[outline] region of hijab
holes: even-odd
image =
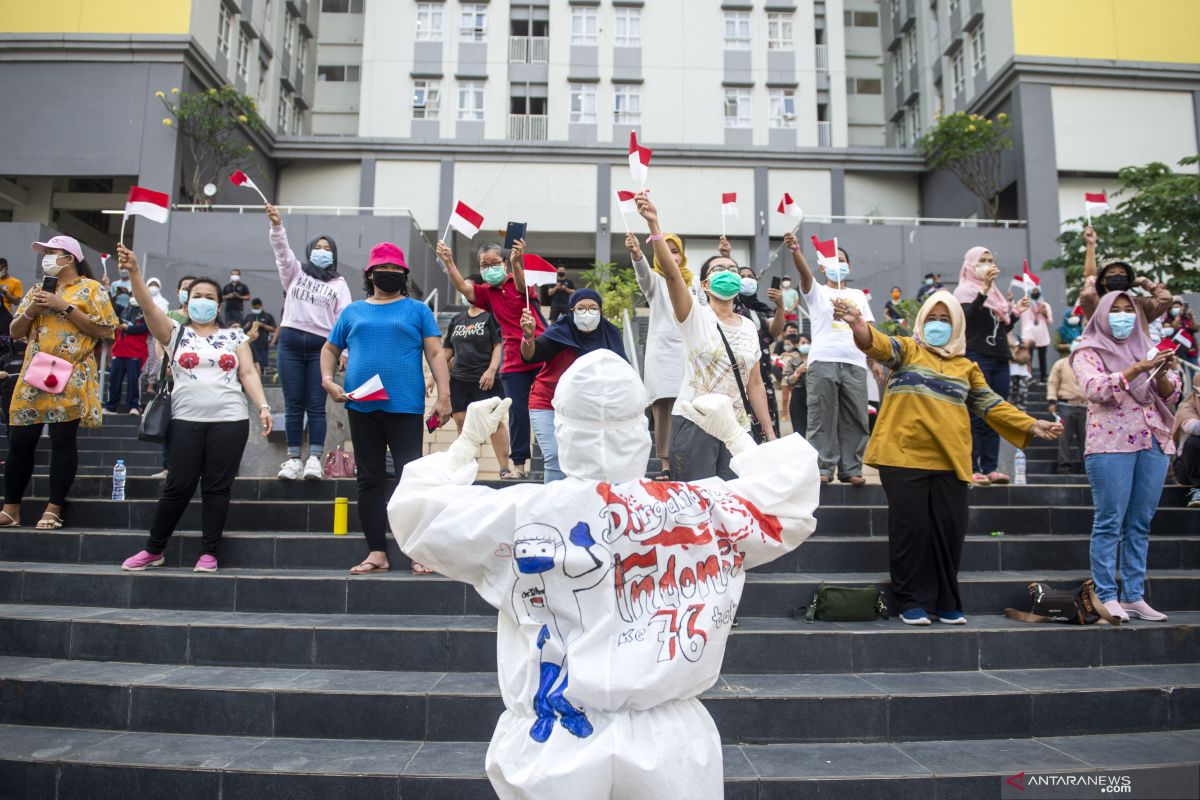
[[[687,258],[683,243],[680,237],[675,234],[665,234],[664,239],[669,242],[673,242],[681,255],[681,262],[679,266],[680,271],[687,286],[692,287],[693,275],[687,268]],[[657,258],[654,256],[652,264],[653,271],[660,275],[664,275]]]
[[[1062,344],[1068,345],[1081,335],[1083,329],[1082,324],[1071,325],[1068,320],[1072,316],[1078,316],[1082,318],[1082,310],[1075,307],[1064,309],[1062,317],[1062,324],[1058,330],[1059,337]]]
[[[320,235],[311,240],[306,248],[301,266],[304,272],[315,279],[324,283],[338,277],[338,259],[336,242],[332,237],[325,235]],[[333,258],[333,262],[328,268],[318,268],[309,262],[309,257],[319,239],[324,239],[328,242]]]
[[[603,302],[600,294],[591,288],[581,288],[573,292],[569,299],[569,305],[572,311],[562,315],[543,332],[542,337],[574,349],[580,355],[602,349],[610,350],[627,360],[620,330],[602,316]],[[594,300],[601,307],[601,317],[599,325],[593,332],[582,332],[575,326],[573,309],[578,302],[586,299]]]
[[[983,290],[983,280],[977,276],[977,267],[980,259],[984,253],[990,252],[986,247],[976,246],[967,251],[960,271],[959,282],[952,295],[964,305],[971,304]],[[1003,323],[1008,324],[1011,320],[1008,300],[994,281],[984,305],[992,311],[995,317]]]
[[[955,295],[943,289],[931,293],[924,302],[916,318],[913,337],[922,347],[944,358],[964,357],[966,350],[965,327],[965,317],[961,303],[957,302]],[[950,341],[945,345],[938,348],[921,340],[924,326],[934,307],[939,303],[945,306],[950,316],[952,329]]]

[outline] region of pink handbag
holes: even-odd
[[[59,394],[63,392],[72,375],[74,366],[69,362],[44,352],[39,352],[34,354],[23,377],[26,383],[40,390],[53,394]]]
[[[351,479],[356,477],[356,464],[354,455],[339,447],[325,455],[323,470],[325,478],[347,478]]]

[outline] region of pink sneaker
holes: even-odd
[[[1168,619],[1167,615],[1157,611],[1148,605],[1143,599],[1132,603],[1120,603],[1120,607],[1132,616],[1151,621],[1162,621]]]
[[[213,555],[203,554],[197,562],[194,568],[193,572],[206,572],[213,573],[217,571],[218,567],[217,559]]]
[[[161,554],[152,554],[144,549],[135,555],[127,559],[122,563],[121,568],[126,571],[142,571],[149,567],[155,567],[162,566],[165,562],[165,557]]]
[[[1110,615],[1121,622],[1129,622],[1129,616],[1123,608],[1121,604],[1115,599],[1103,603],[1103,605]]]

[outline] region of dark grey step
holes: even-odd
[[[486,741],[504,709],[495,673],[387,672],[150,666],[141,664],[0,658],[0,723],[170,733],[334,739],[399,739],[433,741]],[[1015,738],[1184,729],[1200,723],[1200,664],[1142,667],[836,675],[723,675],[701,698],[727,744],[838,741],[881,742],[1006,737]]]
[[[127,466],[144,467],[161,467],[162,461],[161,451],[146,450],[130,452],[126,449],[120,450],[109,450],[103,451],[80,448],[78,454],[78,462],[81,467],[106,467],[110,472],[118,459],[122,459]],[[39,447],[35,454],[35,467],[48,467],[50,454],[48,447]]]
[[[281,738],[128,733],[82,729],[0,726],[0,775],[15,796],[80,800],[127,800],[131,797],[168,797],[174,800],[258,800],[265,797],[320,798],[327,800],[435,800],[482,800],[496,797],[484,775],[485,744],[390,741],[300,740]],[[1171,784],[1192,796],[1200,733],[1189,731],[1132,734],[936,742],[763,745],[724,746],[724,796],[730,800],[777,800],[800,797],[843,798],[997,797],[1005,780],[1017,774],[1108,773],[1117,768],[1137,782],[1147,769],[1186,766]]]

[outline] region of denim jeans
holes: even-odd
[[[1150,449],[1127,453],[1099,453],[1086,456],[1085,465],[1091,486],[1094,514],[1090,551],[1091,570],[1098,597],[1103,603],[1117,598],[1117,559],[1119,550],[1121,586],[1120,598],[1124,603],[1142,600],[1148,548],[1149,527],[1161,495],[1169,460],[1155,440]]]
[[[123,388],[127,384],[129,409],[140,409],[139,383],[143,360],[130,357],[113,357],[111,365],[108,390],[109,397],[106,409],[116,412],[121,402]]]
[[[321,385],[320,353],[326,339],[310,332],[285,327],[280,332],[277,359],[285,405],[285,427],[289,457],[300,457],[304,430],[304,418],[307,413],[309,434],[309,456],[321,457],[326,433],[325,392]]]
[[[999,436],[983,419],[972,415],[971,424],[973,445],[972,462],[974,472],[988,474],[997,470],[999,454]],[[989,387],[1004,400],[1008,400],[1010,388],[1009,362],[987,357],[982,357],[968,350],[967,357],[978,364]]]
[[[551,410],[532,410],[528,412],[531,427],[543,456],[544,468],[544,484],[564,479],[566,475],[559,469],[558,450],[554,427],[555,412]]]
[[[517,468],[523,470],[525,463],[530,457],[530,420],[528,406],[529,395],[538,370],[526,370],[515,372],[501,372],[500,378],[505,397],[512,400],[508,418],[511,459]]]

